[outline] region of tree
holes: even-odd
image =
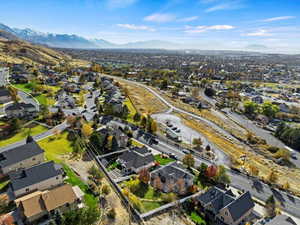
[[[151,120],[150,131],[152,133],[156,133],[157,131],[157,124],[155,120]]]
[[[283,185],[283,189],[288,190],[290,189],[290,185],[289,182],[287,182]]]
[[[199,96],[200,91],[199,88],[193,88],[191,92],[191,96],[195,98],[198,98]]]
[[[257,167],[255,165],[251,164],[250,166],[249,164],[249,170],[251,175],[254,176],[258,176],[259,175],[259,171]]]
[[[141,119],[141,115],[137,112],[136,112],[133,117],[133,119],[135,122],[139,122]]]
[[[118,143],[116,137],[112,135],[111,135],[107,137],[106,149],[108,149],[110,151],[114,151],[118,150],[118,146],[119,148]]]
[[[201,138],[194,138],[192,144],[195,145],[196,149],[197,148],[201,147],[203,143]]]
[[[146,128],[147,122],[147,120],[148,116],[144,115],[143,114],[140,124],[143,128]]]
[[[100,213],[99,209],[95,206],[93,207],[86,207],[79,209],[75,210],[71,210],[63,214],[63,218],[62,225],[71,225],[69,224],[76,225],[92,225],[96,223],[99,219],[100,217]]]
[[[289,150],[285,149],[280,149],[275,153],[274,157],[275,155],[275,158],[281,158],[287,161],[289,161],[291,156],[291,152]]]
[[[253,116],[257,113],[258,107],[259,107],[257,103],[250,101],[246,101],[244,104],[244,110],[245,114],[250,115],[248,116]]]
[[[10,95],[12,99],[14,102],[18,102],[19,98],[18,97],[18,93],[17,89],[11,86],[10,87],[9,85],[8,90],[10,93]]]
[[[215,177],[218,173],[218,169],[215,165],[211,165],[206,169],[205,174],[205,176],[209,178],[211,178]]]
[[[116,216],[116,212],[114,208],[113,208],[109,209],[109,210],[106,215],[107,215],[107,217],[111,219],[115,219]]]
[[[184,164],[189,168],[193,167],[195,163],[195,160],[192,154],[186,154],[183,159],[182,161],[183,163]]]
[[[209,97],[211,97],[215,96],[216,92],[213,88],[209,87],[207,87],[204,92],[205,95]]]
[[[208,167],[208,165],[202,162],[198,168],[197,169],[199,172],[199,176],[204,176]]]
[[[218,171],[216,177],[215,175],[215,180],[220,183],[225,184],[230,184],[231,181],[229,176],[228,176],[226,168],[222,165],[219,165],[218,167]]]
[[[21,121],[17,118],[13,118],[9,123],[10,127],[10,131],[13,133],[19,131],[21,128]]]
[[[106,184],[102,186],[102,192],[104,195],[108,195],[110,193],[110,189],[109,185]]]
[[[275,115],[278,111],[279,113],[279,108],[278,106],[273,104],[269,102],[265,102],[264,104],[263,102],[261,109],[262,109],[262,113],[269,118],[274,118]]]
[[[272,170],[267,177],[267,180],[271,183],[276,183],[278,179],[278,177],[277,173],[273,170]]]
[[[93,132],[93,128],[87,123],[83,124],[83,125],[81,129],[81,131],[85,138],[89,138]]]
[[[103,175],[101,171],[94,165],[93,166],[89,168],[88,172],[92,178],[92,179],[98,183],[101,183],[99,182],[103,179]]]
[[[81,143],[79,138],[76,138],[72,145],[73,147],[73,154],[75,155],[82,156],[82,154],[83,154],[85,150],[81,145]]]
[[[150,180],[150,174],[147,168],[144,168],[140,170],[138,174],[139,174],[139,180],[145,184],[148,184]]]

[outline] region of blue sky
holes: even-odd
[[[39,31],[45,32],[75,34],[90,38],[97,38],[119,43],[149,40],[161,40],[181,43],[193,47],[205,49],[241,49],[249,45],[264,45],[275,51],[300,52],[300,0],[25,0],[14,0],[6,1],[2,0],[0,7],[0,22],[13,27],[24,28],[29,28]]]

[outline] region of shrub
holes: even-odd
[[[107,213],[107,217],[111,219],[115,219],[116,215],[116,212],[114,208],[111,208]]]

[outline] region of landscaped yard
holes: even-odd
[[[97,204],[97,200],[89,191],[89,189],[87,185],[74,173],[72,169],[65,164],[63,164],[64,171],[66,172],[68,179],[67,177],[66,182],[72,185],[73,186],[79,186],[79,187],[85,194],[84,198],[87,205],[91,207],[96,205]]]
[[[163,157],[160,155],[155,155],[154,157],[156,162],[158,162],[161,166],[162,164],[162,166],[170,163],[175,161],[175,160],[170,158],[164,157]]]
[[[119,166],[121,165],[117,162],[113,162],[112,164],[107,167],[108,172],[109,171],[113,170]]]
[[[54,105],[55,101],[54,99],[46,96],[47,95],[42,94],[40,95],[39,95],[35,97],[40,104],[43,105],[49,106]]]
[[[36,126],[32,128],[22,128],[20,132],[19,132],[13,136],[8,138],[9,139],[4,139],[0,141],[0,147],[3,147],[14,143],[22,140],[26,138],[29,134],[32,136],[34,136],[42,133],[48,130],[46,127],[39,125]]]
[[[64,155],[72,153],[73,149],[72,144],[67,138],[68,132],[64,132],[61,134],[57,135],[57,137],[52,136],[42,140],[37,143],[45,150],[45,153],[47,160],[52,160],[63,165],[64,171],[66,172],[67,176],[66,182],[69,183],[74,186],[77,185],[81,188],[80,189],[85,193],[84,199],[85,197],[85,203],[89,206],[95,206],[97,203],[97,199],[89,192],[88,187],[74,172],[69,166],[65,164],[61,158]]]
[[[67,138],[68,132],[64,132],[61,134],[56,135],[58,136],[52,136],[44,139],[38,142],[38,143],[45,151],[46,158],[49,160],[53,160],[56,161],[61,162],[61,156],[72,153],[73,149],[72,144]]]
[[[137,179],[133,179],[122,183],[121,186],[123,188],[128,188],[132,193],[134,195],[138,198],[141,203],[141,207],[137,209],[142,213],[144,213],[150,211],[163,205],[166,204],[163,200],[162,198],[167,195],[159,191],[154,190],[154,189],[151,185],[147,185],[141,182]]]

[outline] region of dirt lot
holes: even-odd
[[[138,112],[142,114],[145,113],[152,114],[161,112],[165,111],[169,108],[168,107],[153,95],[153,94],[141,87],[124,81],[118,80],[122,87],[127,88],[129,97],[130,97]]]

